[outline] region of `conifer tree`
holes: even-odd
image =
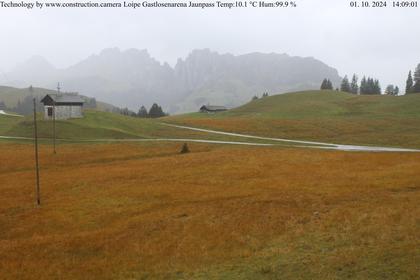
[[[360,88],[360,93],[361,95],[366,94],[367,94],[368,89],[367,88],[367,80],[365,76],[364,76],[361,81]]]
[[[413,93],[420,93],[420,64],[418,64],[416,68],[413,76],[414,84],[412,90]]]
[[[375,94],[380,95],[382,93],[381,88],[379,81],[380,80],[375,79],[377,80],[374,80],[373,85],[373,89],[372,94]]]
[[[412,92],[413,88],[413,82],[412,73],[410,70],[408,76],[406,83],[406,88],[405,93],[408,94]]]
[[[342,81],[341,85],[340,90],[344,92],[349,92],[350,94],[351,90],[350,85],[347,75],[346,74]]]
[[[356,94],[358,94],[359,89],[358,82],[358,78],[355,73],[352,78],[351,85],[350,84],[350,89],[351,93]]]
[[[331,80],[327,79],[327,89],[329,90],[333,90],[334,88],[332,83]]]
[[[157,118],[165,116],[165,114],[162,109],[158,104],[154,103],[151,107],[149,111],[149,117],[153,118]]]
[[[321,90],[325,90],[327,87],[327,79],[324,79],[321,84],[320,88]]]
[[[148,117],[148,113],[146,108],[144,107],[146,106],[141,106],[141,107],[138,112],[137,115],[138,117],[142,118],[146,118]]]

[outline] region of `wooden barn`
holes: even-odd
[[[204,105],[200,108],[200,112],[213,113],[225,111],[227,110],[227,108],[223,106],[206,105]]]
[[[84,101],[79,95],[75,94],[67,94],[47,94],[41,101],[44,106],[44,119],[51,120],[54,118],[55,113],[55,120],[64,120],[74,118],[83,118],[83,107]]]

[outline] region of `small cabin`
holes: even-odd
[[[84,100],[77,94],[67,94],[47,94],[41,101],[44,106],[44,119],[49,120],[55,119],[58,120],[65,120],[73,118],[83,118],[83,108]]]
[[[206,105],[204,105],[200,108],[200,112],[205,113],[214,113],[218,112],[227,111],[227,108],[223,106]]]

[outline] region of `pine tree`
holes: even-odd
[[[350,94],[351,90],[349,82],[347,75],[343,78],[341,85],[340,90],[344,92],[349,92]]]
[[[165,114],[162,109],[158,104],[154,103],[151,107],[149,111],[149,117],[153,118],[157,118],[165,116]]]
[[[394,94],[392,95],[397,96],[398,96],[400,91],[399,87],[397,85],[394,89]]]
[[[365,94],[369,94],[369,95],[374,93],[375,89],[374,88],[374,82],[373,78],[368,77],[367,82],[367,93]]]
[[[332,83],[328,78],[327,81],[327,89],[329,90],[333,90],[334,88]]]
[[[378,95],[382,94],[381,86],[380,85],[379,80],[375,79],[377,80],[374,80],[373,85],[373,89],[372,94],[376,94]]]
[[[146,108],[144,107],[146,106],[141,106],[141,107],[138,112],[137,115],[138,117],[142,118],[146,118],[148,117],[148,113]]]
[[[358,82],[358,78],[355,73],[352,78],[351,84],[350,87],[350,92],[354,94],[358,94],[359,89]]]
[[[327,89],[327,79],[324,79],[322,82],[322,83],[320,87],[321,90],[323,90]]]
[[[365,76],[364,76],[361,81],[360,88],[360,93],[361,95],[366,94],[367,94],[368,89],[367,88],[367,80]]]
[[[413,93],[420,93],[420,64],[418,64],[415,70],[413,78],[414,80],[414,84],[412,90]]]
[[[410,70],[408,76],[406,83],[406,88],[405,93],[408,94],[412,92],[413,88],[413,82],[412,73]]]

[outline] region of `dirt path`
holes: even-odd
[[[7,113],[3,110],[0,110],[0,115],[4,115],[18,117],[24,117],[22,115],[12,114]]]
[[[420,149],[395,148],[391,147],[366,146],[350,145],[310,141],[295,140],[279,138],[264,137],[251,135],[219,131],[185,126],[171,124],[165,123],[160,123],[163,125],[183,129],[185,129],[203,132],[231,136],[247,138],[254,139],[274,141],[291,143],[300,144],[304,144],[304,146],[300,145],[296,147],[302,147],[324,149],[328,149],[346,151],[355,151],[378,152],[420,152]]]
[[[259,146],[273,146],[276,144],[256,143],[245,142],[227,141],[210,140],[200,139],[183,139],[173,138],[175,139],[169,138],[157,138],[153,139],[57,139],[57,141],[70,142],[194,142],[199,143],[222,144],[236,145]],[[33,138],[26,137],[6,136],[0,136],[0,139],[11,140],[33,140]],[[51,140],[53,139],[47,138],[39,138],[39,140]]]
[[[262,140],[276,141],[286,143],[291,147],[310,148],[335,150],[346,151],[382,152],[420,152],[420,149],[411,149],[401,148],[385,147],[367,146],[347,145],[319,142],[295,140],[278,138],[264,137],[242,134],[218,131],[170,124],[160,123],[163,125],[169,126],[181,129],[185,129],[204,132],[208,133],[239,137]],[[57,139],[58,141],[69,142],[193,142],[198,143],[221,144],[235,145],[256,146],[276,146],[276,144],[268,143],[258,143],[234,141],[207,140],[205,139],[188,139],[166,138],[157,138],[153,139]],[[33,140],[33,138],[28,137],[6,136],[0,136],[0,139],[13,140]],[[52,140],[48,139],[42,138],[39,140]]]

